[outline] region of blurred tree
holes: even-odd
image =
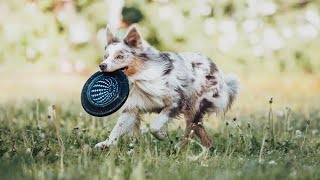
[[[161,50],[180,51],[192,51],[202,53],[222,61],[226,66],[237,67],[233,64],[241,64],[242,67],[256,69],[257,62],[272,64],[280,71],[298,70],[313,73],[320,68],[317,51],[320,44],[320,0],[300,0],[286,1],[282,0],[254,1],[241,0],[237,1],[225,0],[192,0],[188,1],[182,0],[149,0],[145,1],[129,0],[102,0],[98,1],[84,0],[11,0],[9,1],[0,1],[0,49],[5,49],[0,55],[0,62],[13,65],[23,62],[37,64],[43,64],[50,69],[56,69],[64,64],[73,67],[95,67],[100,60],[103,53],[104,39],[104,28],[106,24],[110,24],[113,30],[118,29],[118,36],[124,36],[129,26],[138,22],[142,34],[148,42]],[[245,59],[244,64],[239,59]]]

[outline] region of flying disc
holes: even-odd
[[[127,99],[129,94],[129,82],[127,77],[122,71],[118,70],[114,72],[97,72],[90,77],[86,82],[83,87],[81,95],[81,101],[82,105],[86,112],[94,116],[100,117],[109,115],[115,112],[120,109]]]

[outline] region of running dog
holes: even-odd
[[[103,149],[117,143],[117,138],[140,129],[141,113],[152,112],[160,113],[150,125],[150,131],[153,136],[159,140],[163,140],[167,137],[164,129],[165,125],[173,118],[183,115],[186,123],[184,138],[180,144],[181,148],[188,143],[188,138],[194,134],[198,136],[202,145],[208,148],[212,146],[212,141],[210,137],[207,133],[202,123],[204,115],[210,113],[223,113],[227,111],[235,100],[239,91],[240,83],[239,78],[235,75],[224,75],[214,62],[208,57],[204,55],[186,52],[181,53],[167,52],[160,52],[143,40],[140,34],[134,26],[129,29],[124,39],[120,39],[114,36],[107,25],[106,31],[107,41],[103,62],[99,66],[102,72],[111,72],[121,69],[127,76],[130,83],[130,93],[127,100],[121,109],[121,114],[108,139],[95,145],[96,148]]]

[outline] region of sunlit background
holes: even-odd
[[[320,147],[320,0],[109,0],[0,0],[0,179],[162,179],[277,179],[319,179]],[[122,38],[131,24],[136,24],[144,39],[161,51],[184,51],[204,54],[208,56],[226,73],[234,72],[239,75],[241,82],[241,92],[231,110],[224,114],[205,116],[203,124],[197,123],[197,127],[206,127],[209,137],[213,137],[213,146],[209,149],[202,147],[192,131],[185,137],[183,131],[186,126],[182,117],[174,119],[162,130],[167,136],[164,141],[158,141],[149,132],[150,124],[157,114],[144,114],[142,119],[139,136],[125,136],[115,145],[104,151],[98,151],[94,149],[95,144],[108,138],[112,129],[116,123],[119,113],[99,118],[88,115],[81,106],[80,93],[85,82],[94,73],[99,70],[98,65],[103,58],[106,39],[104,29],[108,23],[116,35]],[[179,150],[179,142],[189,139],[186,149]],[[193,134],[194,138],[185,138]]]
[[[185,51],[205,54],[211,57],[225,73],[234,72],[240,75],[242,82],[242,88],[240,99],[235,106],[235,112],[246,110],[258,110],[267,106],[267,102],[270,97],[274,97],[276,106],[282,107],[289,106],[301,109],[308,109],[308,107],[319,107],[320,93],[320,2],[309,0],[239,0],[235,1],[227,0],[142,0],[138,1],[108,0],[11,0],[0,2],[0,97],[3,102],[11,101],[20,102],[29,99],[46,99],[53,102],[60,101],[73,101],[80,105],[80,93],[85,80],[98,69],[98,64],[102,60],[105,41],[105,25],[110,24],[115,33],[122,37],[129,25],[136,23],[142,35],[150,44],[163,51]]]

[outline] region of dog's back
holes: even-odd
[[[206,56],[192,53],[183,53],[157,52],[159,55],[149,55],[150,59],[146,62],[144,70],[140,72],[140,76],[146,78],[142,81],[137,80],[134,82],[138,95],[144,94],[149,97],[144,97],[144,100],[139,101],[147,101],[147,106],[143,106],[144,110],[148,111],[148,106],[152,109],[157,108],[157,106],[165,106],[161,102],[162,99],[167,99],[171,104],[175,104],[176,108],[174,109],[175,113],[170,113],[174,116],[184,113],[190,113],[190,110],[198,110],[202,103],[207,101],[207,111],[222,112],[227,110],[231,105],[239,91],[239,81],[237,77],[233,75],[224,76],[223,74],[212,60]],[[159,99],[159,101],[155,100],[154,104],[152,104],[152,99]],[[140,108],[141,106],[146,103],[139,103]],[[131,100],[138,102],[136,98]]]

